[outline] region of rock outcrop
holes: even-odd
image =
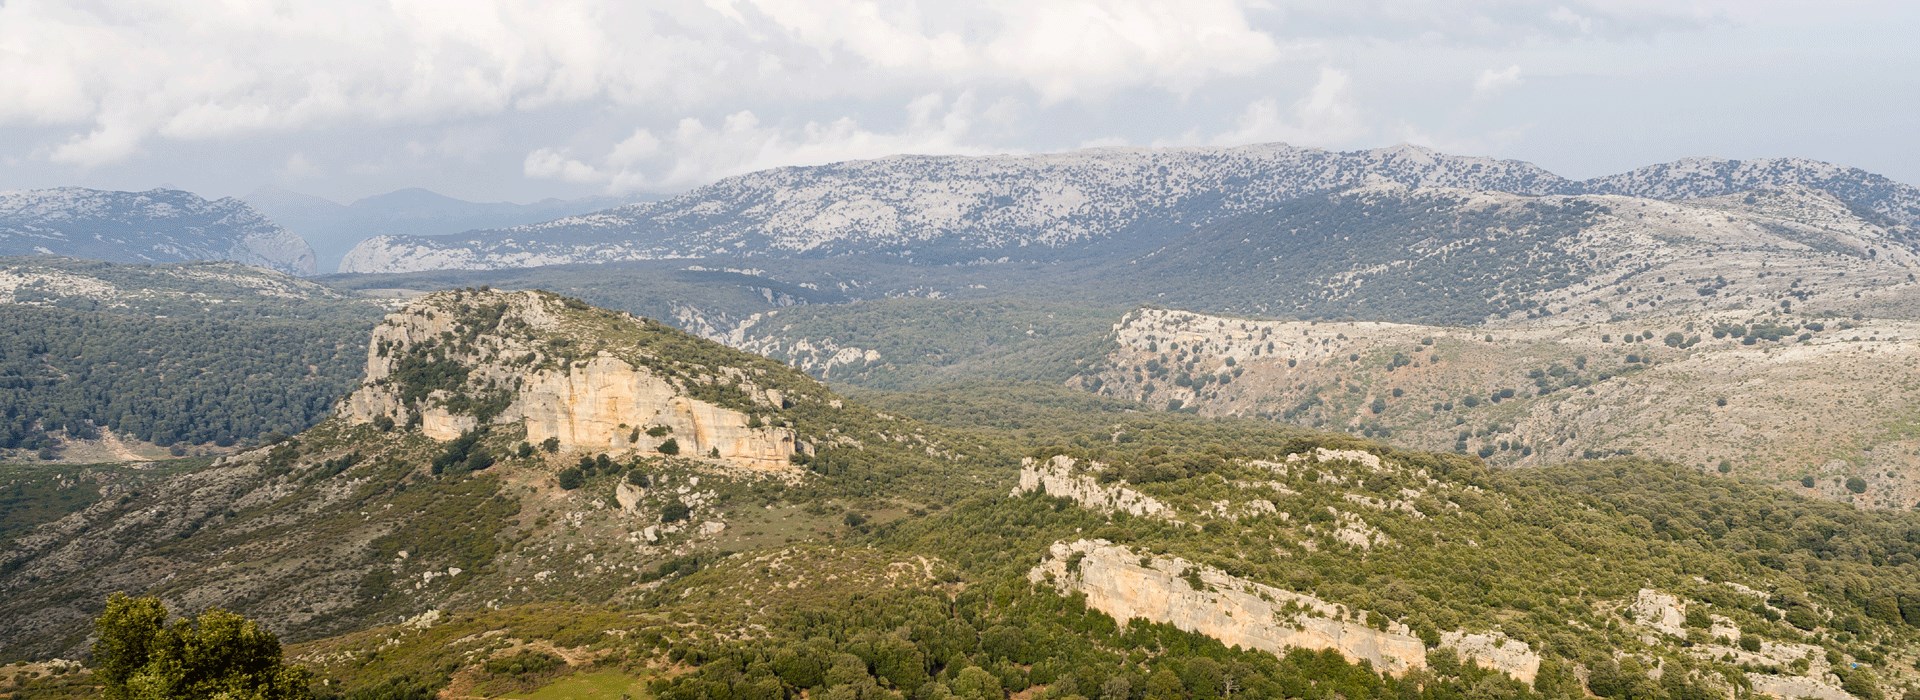
[[[1427,646],[1403,623],[1375,620],[1375,613],[1354,610],[1308,595],[1255,583],[1175,557],[1142,556],[1129,548],[1102,540],[1082,540],[1054,544],[1047,559],[1029,572],[1029,581],[1051,584],[1062,593],[1084,593],[1088,606],[1107,614],[1123,624],[1136,619],[1167,624],[1216,639],[1226,645],[1283,654],[1288,649],[1333,650],[1355,663],[1363,661],[1388,674],[1397,675],[1427,667]],[[1531,684],[1537,675],[1543,658],[1528,645],[1498,632],[1455,631],[1442,633],[1440,647],[1452,650],[1463,660]]]
[[[1150,496],[1121,485],[1103,486],[1090,474],[1081,472],[1075,459],[1064,455],[1056,455],[1044,462],[1028,457],[1023,462],[1019,483],[1011,493],[1016,496],[1032,492],[1073,500],[1084,508],[1108,513],[1123,512],[1138,516],[1173,520],[1173,509]],[[1098,472],[1105,469],[1105,465],[1091,461],[1087,467],[1087,472]]]
[[[464,327],[447,294],[430,295],[389,316],[372,334],[365,382],[338,408],[341,418],[358,425],[385,418],[401,426],[415,422],[426,436],[448,441],[485,423],[522,425],[531,444],[553,441],[561,452],[675,454],[694,459],[715,459],[754,470],[791,470],[790,456],[804,449],[792,429],[762,423],[756,415],[693,397],[682,383],[605,350],[581,359],[565,353],[576,344],[566,338],[568,318],[559,298],[535,292],[482,292],[462,304],[499,310],[487,320],[515,332],[488,333]],[[459,368],[438,370],[465,374],[458,386],[408,387],[415,380],[403,363],[451,363]],[[770,412],[779,408],[780,392],[759,388],[743,377],[729,377],[738,393]],[[496,403],[496,412],[487,413],[472,406]],[[448,345],[448,338],[468,338],[467,344]],[[409,401],[409,392],[424,395]]]
[[[1535,681],[1543,658],[1526,643],[1511,639],[1500,633],[1469,633],[1458,631],[1452,631],[1441,634],[1441,646],[1453,649],[1462,661],[1474,663],[1482,667],[1501,672],[1523,682],[1531,684]]]
[[[655,450],[667,440],[673,440],[683,452],[697,456],[716,454],[729,461],[759,469],[786,469],[796,446],[791,430],[750,426],[750,416],[682,395],[667,381],[612,357],[598,357],[562,370],[534,373],[520,390],[519,399],[502,414],[523,421],[529,442],[539,443],[553,437],[564,451],[611,452],[639,449]],[[644,429],[635,437],[637,425],[665,434],[651,437]]]
[[[1317,598],[1250,582],[1178,558],[1158,557],[1144,558],[1127,548],[1096,539],[1054,544],[1048,559],[1030,572],[1029,579],[1039,583],[1050,578],[1060,591],[1084,593],[1088,605],[1123,623],[1136,619],[1169,624],[1180,629],[1209,636],[1225,644],[1280,654],[1289,649],[1334,650],[1355,663],[1363,661],[1386,673],[1397,675],[1426,666],[1426,646],[1403,625],[1388,622],[1384,631],[1367,625],[1368,613],[1350,611]]]

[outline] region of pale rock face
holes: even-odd
[[[623,481],[616,485],[615,492],[616,500],[623,512],[632,513],[637,511],[638,505],[645,492],[641,488]]]
[[[1353,662],[1365,661],[1394,676],[1426,666],[1426,646],[1403,625],[1390,622],[1384,632],[1365,625],[1363,612],[1357,621],[1342,619],[1342,608],[1316,598],[1239,579],[1202,566],[1196,570],[1203,590],[1195,590],[1186,580],[1186,573],[1197,566],[1181,559],[1155,557],[1145,562],[1128,548],[1097,539],[1054,544],[1048,560],[1030,572],[1029,578],[1037,583],[1050,577],[1063,592],[1076,591],[1085,594],[1088,605],[1124,623],[1137,619],[1170,624],[1180,629],[1209,636],[1225,644],[1281,654],[1289,649],[1334,650]],[[1289,602],[1297,612],[1285,612]],[[1067,566],[1077,556],[1071,572]]]
[[[1124,624],[1136,619],[1166,624],[1210,637],[1228,645],[1282,654],[1289,649],[1334,650],[1352,662],[1366,661],[1386,673],[1397,675],[1427,666],[1425,645],[1405,625],[1389,621],[1381,631],[1368,624],[1373,613],[1354,611],[1312,596],[1252,582],[1174,557],[1144,557],[1128,548],[1098,539],[1053,544],[1048,559],[1028,573],[1034,583],[1050,581],[1061,593],[1084,593],[1088,605]],[[1451,631],[1442,634],[1440,647],[1452,649],[1461,659],[1531,684],[1536,678],[1543,658],[1525,643],[1496,632]],[[1190,571],[1201,583],[1199,590],[1190,585]]]
[[[532,374],[503,416],[520,418],[527,428],[528,441],[537,444],[549,438],[557,438],[562,450],[612,453],[638,449],[653,450],[668,439],[675,440],[682,454],[699,458],[716,450],[724,460],[762,470],[786,469],[795,450],[794,436],[788,429],[747,427],[748,415],[678,394],[668,382],[616,358],[598,357],[562,371],[548,371]],[[630,440],[635,426],[664,426],[671,431],[658,439],[641,433],[637,442]]]
[[[1441,634],[1442,647],[1452,647],[1463,661],[1471,661],[1484,668],[1500,671],[1522,682],[1530,684],[1535,682],[1542,658],[1524,642],[1513,640],[1498,632],[1486,633],[1468,633],[1457,631],[1450,631]]]
[[[1805,677],[1776,675],[1748,672],[1745,677],[1751,682],[1756,695],[1768,695],[1778,698],[1813,698],[1817,700],[1856,700],[1853,696],[1836,686],[1825,681]]]
[[[1024,459],[1019,483],[1011,494],[1016,496],[1032,492],[1073,500],[1083,507],[1103,512],[1124,512],[1137,516],[1173,520],[1173,512],[1171,508],[1152,497],[1121,485],[1109,487],[1103,486],[1090,475],[1076,473],[1076,459],[1063,455],[1057,455],[1043,463],[1031,458]],[[1103,469],[1104,465],[1092,462],[1088,468],[1094,472]]]
[[[1685,637],[1684,621],[1685,617],[1684,607],[1676,596],[1651,589],[1641,589],[1630,608],[1635,622],[1671,636]]]

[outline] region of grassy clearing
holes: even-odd
[[[645,679],[637,678],[619,670],[606,670],[565,676],[539,689],[523,694],[513,694],[504,697],[519,700],[616,700],[631,699],[635,700],[654,697],[647,691]]]

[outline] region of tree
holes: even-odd
[[[1005,693],[999,678],[987,671],[976,666],[968,666],[957,673],[951,685],[956,696],[972,700],[992,700],[1004,697]]]
[[[308,671],[285,664],[278,638],[245,617],[214,607],[193,618],[166,623],[167,611],[157,598],[114,594],[96,623],[98,639],[92,649],[98,676],[106,685],[106,696],[115,700],[189,698],[236,698],[274,700],[310,697]]]
[[[676,438],[669,438],[658,446],[657,450],[662,454],[672,456],[679,454],[680,449]]]
[[[557,476],[559,485],[563,490],[571,490],[576,489],[583,485],[585,480],[583,472],[577,468],[569,468],[559,472]]]
[[[125,698],[127,682],[145,667],[153,654],[154,641],[165,632],[167,612],[158,599],[150,597],[132,598],[117,592],[108,601],[106,609],[96,621],[98,638],[91,650],[96,676],[107,684],[109,697]]]

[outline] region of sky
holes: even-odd
[[[1920,3],[1854,0],[976,0],[0,0],[0,190],[75,185],[110,189],[184,188],[210,196],[237,196],[272,186],[343,201],[410,186],[483,201],[677,192],[750,170],[891,155],[1029,153],[1112,146],[1232,145],[1271,142],[1344,150],[1412,143],[1455,153],[1524,159],[1571,178],[1599,176],[1687,156],[1807,157],[1860,167],[1920,184]]]

